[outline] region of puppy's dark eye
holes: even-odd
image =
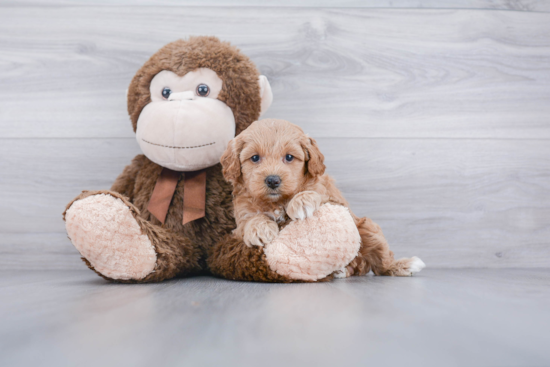
[[[162,90],[162,94],[163,98],[168,99],[171,93],[172,92],[170,88],[166,87]]]
[[[210,91],[209,87],[205,84],[199,84],[197,87],[196,91],[197,95],[204,97],[208,96]]]
[[[252,162],[256,163],[257,162],[260,160],[260,156],[259,155],[255,155],[250,158]]]
[[[285,159],[288,163],[289,162],[293,161],[294,158],[295,157],[289,154],[288,153],[285,157]]]

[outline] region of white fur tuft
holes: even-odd
[[[410,265],[409,270],[411,273],[412,274],[419,272],[424,268],[426,267],[425,263],[419,258],[415,256],[410,259],[412,260]]]
[[[345,278],[349,277],[349,275],[346,268],[344,266],[344,268],[337,270],[334,274],[334,278],[339,279]]]
[[[309,206],[304,206],[303,208],[305,212],[305,217],[310,218],[308,217],[312,217],[314,212],[314,208],[313,208]]]
[[[296,211],[295,216],[296,214],[296,219],[302,220],[306,218],[306,214],[303,209],[304,208],[300,208],[300,209]]]

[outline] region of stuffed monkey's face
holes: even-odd
[[[235,120],[232,110],[223,102],[217,99],[222,87],[223,82],[213,70],[205,68],[200,68],[181,77],[170,71],[164,70],[157,74],[150,83],[151,102],[143,108],[138,120],[136,135],[139,144],[144,154],[153,162],[176,171],[194,171],[209,167],[218,163],[229,142],[235,135]]]

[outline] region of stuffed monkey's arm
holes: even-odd
[[[111,187],[111,191],[114,191],[127,197],[132,201],[134,193],[134,187],[136,179],[138,173],[142,167],[145,156],[143,155],[137,155],[132,161],[130,165],[126,166],[121,174],[117,178]]]

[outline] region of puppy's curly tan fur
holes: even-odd
[[[329,203],[349,207],[348,203],[336,186],[333,179],[325,173],[324,156],[320,151],[315,140],[307,136],[299,127],[284,120],[267,119],[256,122],[232,141],[221,159],[225,178],[233,184],[234,208],[237,227],[234,232],[234,236],[249,246],[264,246],[276,238],[280,229],[291,220],[301,220],[311,216],[322,204]],[[358,256],[347,266],[345,276],[366,274],[371,270],[377,275],[408,276],[425,266],[417,257],[396,260],[379,226],[368,218],[360,218],[351,213],[361,237],[361,245]]]

